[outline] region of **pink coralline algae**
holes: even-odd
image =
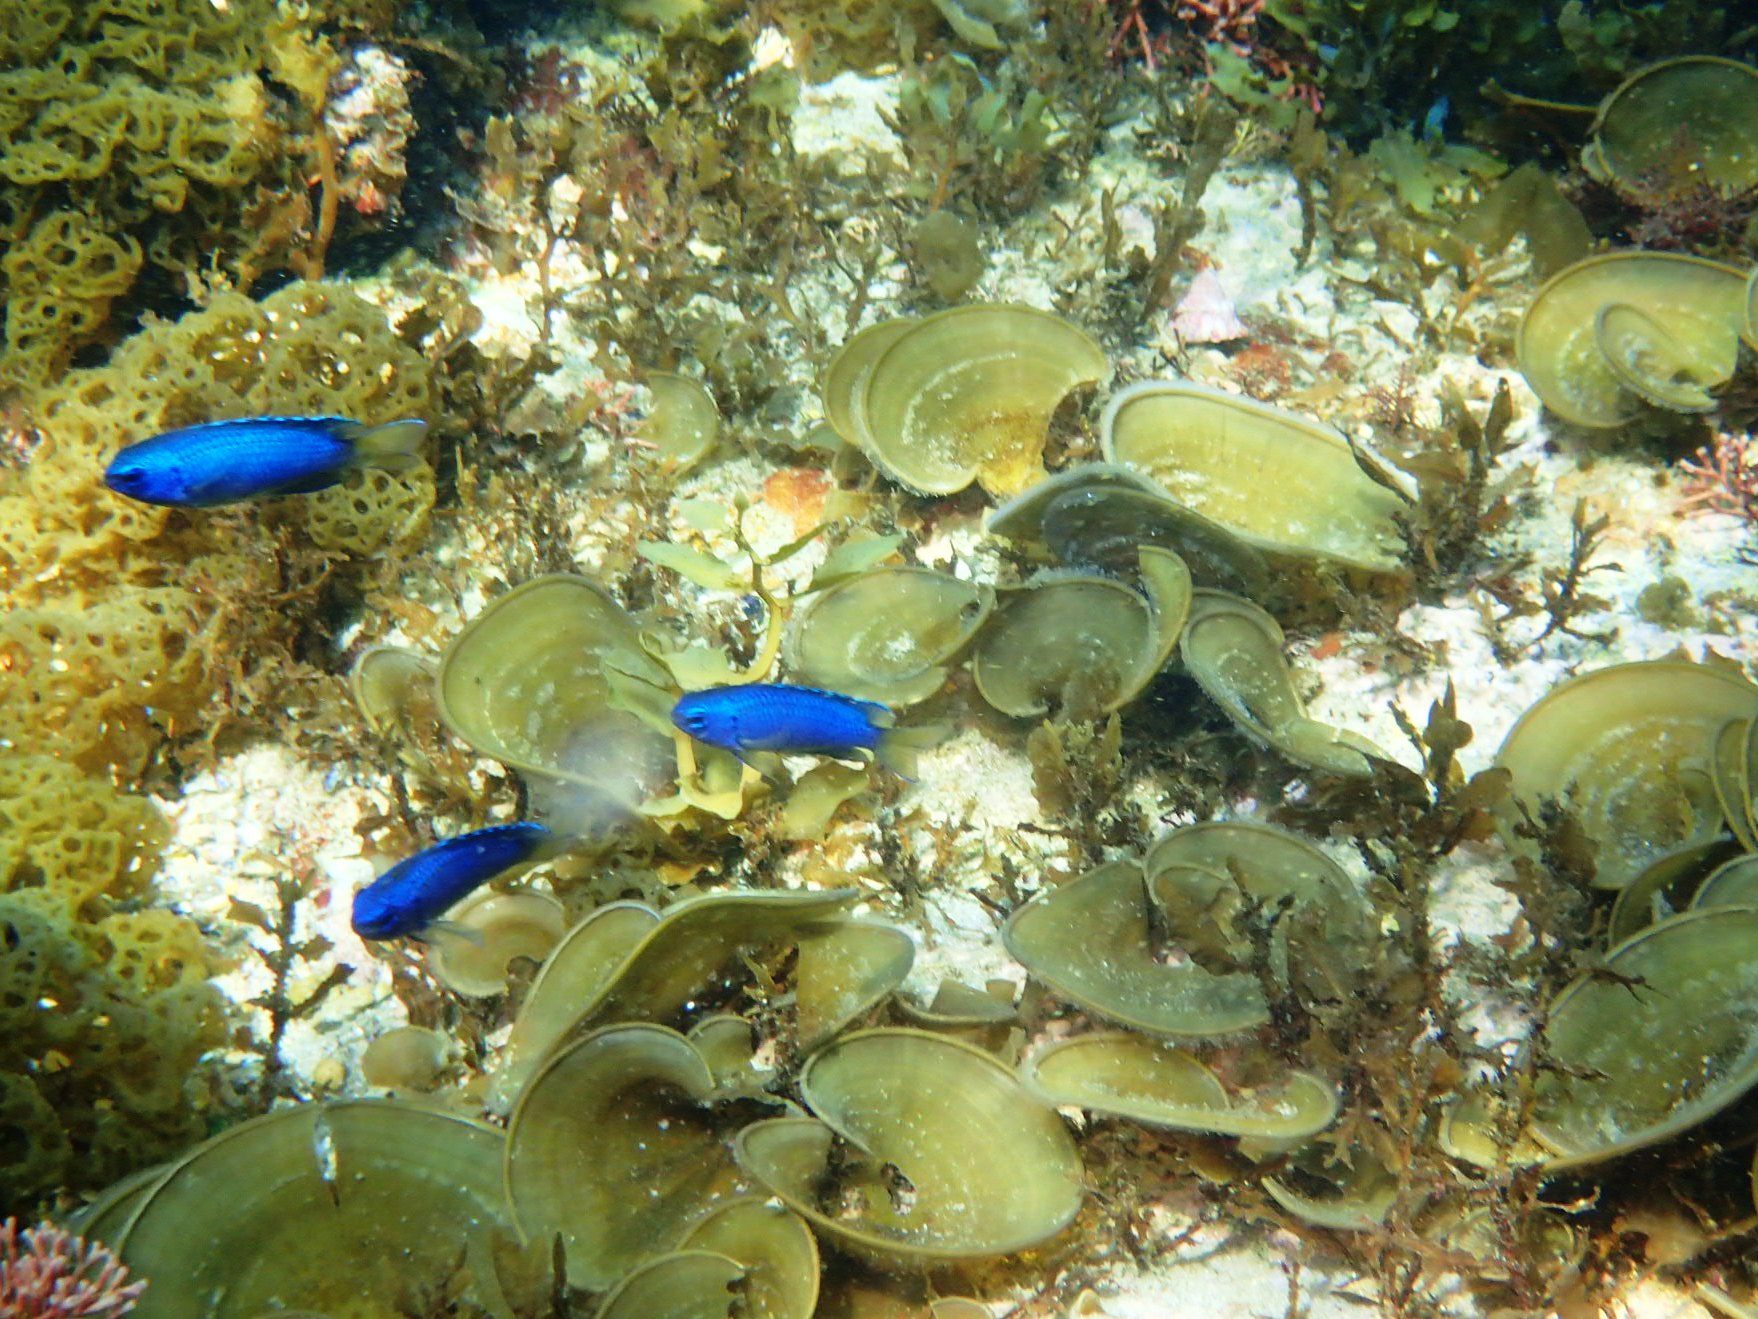
[[[128,1271],[109,1249],[47,1224],[21,1229],[13,1218],[0,1223],[0,1319],[114,1319],[131,1311],[146,1288],[144,1282],[128,1282]]]
[[[361,216],[395,215],[400,208],[400,195],[407,177],[406,149],[416,127],[410,104],[410,85],[414,75],[403,58],[370,45],[356,46],[331,83],[325,115],[326,130],[337,149],[337,171],[341,195]]]
[[[1247,337],[1249,332],[1238,316],[1235,305],[1213,268],[1204,268],[1194,279],[1190,288],[1173,312],[1172,328],[1184,344],[1209,344],[1229,342]]]
[[[1713,442],[1679,465],[1684,481],[1684,505],[1689,508],[1731,514],[1758,525],[1758,446],[1749,435],[1722,431]]]

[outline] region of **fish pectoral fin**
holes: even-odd
[[[730,750],[740,764],[756,773],[760,778],[773,786],[778,786],[781,782],[777,775],[778,765],[772,763],[768,769],[751,758],[756,755],[769,757],[774,754],[753,748],[746,751]]]
[[[394,471],[407,469],[423,461],[421,448],[428,426],[426,421],[419,419],[402,419],[370,426],[355,424],[340,433],[353,444],[352,465],[371,466]]]
[[[278,497],[310,494],[335,486],[340,478],[339,473],[333,470],[317,474],[301,480],[277,486],[266,493],[267,497]]]

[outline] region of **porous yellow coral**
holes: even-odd
[[[139,772],[159,738],[186,730],[207,695],[208,648],[216,632],[210,610],[193,592],[177,587],[119,587],[106,598],[64,597],[46,605],[11,609],[0,623],[0,734],[8,745],[56,750],[83,767]]]
[[[334,173],[320,125],[333,51],[309,30],[315,19],[269,0],[103,0],[0,0],[0,237],[11,250],[0,267],[5,305],[0,387],[32,389],[54,380],[77,348],[104,333],[112,302],[137,312],[145,306],[135,278],[149,262],[195,292],[219,284],[245,289],[266,269],[321,267],[321,249],[334,223]],[[315,218],[306,175],[327,180]]]
[[[204,1120],[187,1087],[202,1053],[220,1041],[221,1001],[209,981],[213,961],[195,924],[169,911],[139,909],[150,888],[167,828],[155,808],[46,757],[0,755],[0,1137],[0,1182],[8,1201],[19,1203],[63,1186],[88,1189],[166,1155],[201,1132]]]
[[[0,488],[0,582],[12,607],[0,627],[0,738],[19,748],[48,750],[84,768],[109,767],[127,776],[139,773],[162,738],[187,732],[237,656],[262,652],[264,636],[287,626],[284,608],[262,603],[264,584],[279,584],[267,527],[242,535],[219,515],[189,515],[125,500],[102,485],[103,468],[119,447],[164,429],[231,415],[339,413],[368,422],[433,415],[436,404],[428,363],[394,333],[381,310],[339,287],[297,282],[258,302],[231,292],[176,322],[153,325],[122,344],[106,367],[76,371],[39,396],[37,422],[45,436],[29,466]],[[424,530],[433,498],[432,471],[420,466],[408,473],[357,473],[342,485],[256,514],[325,551],[367,555],[408,544]]]
[[[7,290],[4,332],[7,351],[16,357],[9,370],[31,378],[45,378],[65,368],[71,353],[103,332],[112,303],[130,289],[144,259],[139,243],[126,234],[117,237],[101,230],[85,212],[66,208],[44,215],[0,261]]]

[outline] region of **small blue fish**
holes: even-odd
[[[937,739],[941,729],[894,729],[894,714],[887,706],[828,691],[794,685],[757,683],[716,688],[683,695],[673,708],[672,723],[695,739],[733,753],[742,760],[751,752],[805,753],[848,759],[865,752],[907,778],[913,771],[913,752]]]
[[[537,858],[555,842],[551,829],[532,821],[485,828],[444,840],[396,864],[355,895],[352,910],[352,928],[363,939],[389,939],[415,933],[437,921],[441,914],[488,880],[514,866]]]
[[[1432,104],[1423,120],[1421,135],[1424,140],[1438,141],[1443,139],[1445,123],[1450,112],[1449,96],[1443,94]]]
[[[396,470],[416,464],[426,422],[409,418],[370,427],[343,417],[275,417],[224,420],[169,431],[124,447],[107,466],[103,482],[115,492],[146,503],[186,507],[205,507],[262,497],[314,492],[338,483],[353,466],[376,466]]]

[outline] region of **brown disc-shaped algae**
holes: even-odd
[[[1077,1005],[1120,1024],[1157,1035],[1192,1038],[1213,1037],[1250,1029],[1269,1019],[1268,1006],[1256,975],[1242,972],[1213,973],[1178,948],[1163,958],[1152,930],[1150,901],[1139,864],[1116,860],[1042,892],[1015,911],[1002,930],[1006,949],[1036,978]]]
[[[827,1278],[824,1297],[815,1319],[934,1319],[918,1299],[906,1299],[881,1286],[857,1281],[851,1277]]]
[[[426,655],[399,646],[377,645],[362,652],[349,673],[350,691],[363,718],[399,760],[417,770],[432,773],[432,755],[449,740],[439,715],[436,685],[438,661]]]
[[[910,1024],[953,1036],[1002,1057],[1014,1057],[1023,1038],[1014,1001],[1019,986],[1007,981],[993,981],[986,990],[950,980],[942,980],[928,1004],[920,1004],[901,996],[892,1000],[900,1015]]]
[[[517,1022],[493,1094],[497,1102],[507,1103],[539,1057],[564,1037],[595,1024],[616,1021],[651,1021],[680,1025],[682,1010],[709,991],[729,970],[799,937],[805,929],[831,916],[856,898],[854,890],[826,891],[733,891],[699,896],[676,903],[656,920],[631,903],[603,909],[567,935],[538,974]],[[533,1018],[529,1030],[521,1029],[527,1017]]]
[[[973,671],[978,690],[990,705],[1015,717],[1040,717],[1055,709],[1076,718],[1093,718],[1122,707],[1145,683],[1141,657],[1154,630],[1149,602],[1126,584],[1104,577],[1067,575],[1043,578],[1003,592],[994,619],[975,649]]]
[[[1675,252],[1625,251],[1596,255],[1570,265],[1540,287],[1521,322],[1515,349],[1521,371],[1546,408],[1564,420],[1588,428],[1613,428],[1637,416],[1639,406],[1625,380],[1653,379],[1657,387],[1650,401],[1665,397],[1666,387],[1697,397],[1701,390],[1720,383],[1733,368],[1745,302],[1744,270]],[[1614,306],[1628,309],[1617,313],[1610,331],[1602,331],[1601,313]],[[1601,343],[1609,343],[1620,360],[1616,369]]]
[[[823,837],[836,813],[843,804],[860,796],[873,786],[869,768],[864,765],[846,765],[834,760],[825,760],[796,779],[789,790],[777,823],[780,836],[791,841],[819,840]]]
[[[1052,314],[1015,304],[971,304],[936,313],[910,324],[884,347],[872,364],[853,415],[857,440],[885,474],[921,494],[952,494],[977,481],[993,495],[1011,496],[1042,478],[1041,457],[1051,416],[1064,398],[1078,387],[1098,383],[1110,368],[1102,349],[1087,334]]]
[[[1758,851],[1758,813],[1755,814],[1752,781],[1754,752],[1758,750],[1758,719],[1735,719],[1728,722],[1715,732],[1710,753],[1710,768],[1715,791],[1728,825],[1743,848],[1749,851]]]
[[[1372,1231],[1383,1224],[1398,1194],[1398,1178],[1372,1151],[1356,1144],[1340,1151],[1324,1140],[1305,1146],[1288,1160],[1279,1174],[1263,1178],[1264,1189],[1285,1211],[1313,1225],[1344,1231]]]
[[[1744,854],[1727,861],[1706,876],[1692,899],[1692,908],[1705,908],[1735,906],[1758,906],[1758,854]]]
[[[865,451],[869,449],[865,419],[865,390],[875,365],[884,351],[915,323],[913,318],[897,318],[877,322],[862,329],[848,339],[831,359],[823,372],[820,389],[827,421],[843,441]]]
[[[1437,1145],[1450,1157],[1485,1168],[1528,1166],[1544,1162],[1549,1156],[1547,1149],[1522,1130],[1524,1095],[1511,1096],[1479,1089],[1467,1089],[1447,1104],[1437,1130]]]
[[[1156,481],[1175,501],[1257,549],[1308,559],[1326,559],[1375,573],[1399,572],[1404,560],[1397,519],[1405,507],[1400,496],[1365,475],[1347,439],[1328,426],[1245,397],[1184,381],[1149,381],[1131,386],[1111,396],[1100,422],[1105,461],[1123,465]]]
[[[741,1291],[742,1319],[812,1319],[818,1301],[820,1285],[820,1258],[815,1237],[801,1216],[781,1205],[754,1197],[740,1197],[717,1206],[688,1230],[681,1241],[679,1249],[712,1251],[736,1260],[746,1269]]]
[[[972,672],[979,692],[993,707],[1016,717],[1039,717],[1054,709],[1072,718],[1093,718],[1117,710],[1140,694],[1159,672],[1176,643],[1191,604],[1190,578],[1180,558],[1169,551],[1143,546],[1137,552],[1142,578],[1141,590],[1108,577],[1068,573],[1047,574],[1003,593],[995,614],[975,643]]]
[[[1570,808],[1585,834],[1596,865],[1595,886],[1622,889],[1661,855],[1710,841],[1722,832],[1723,816],[1713,782],[1711,751],[1714,735],[1725,722],[1758,714],[1758,688],[1736,673],[1717,666],[1662,659],[1616,665],[1564,680],[1525,712],[1505,738],[1495,763],[1510,772],[1514,796],[1536,815],[1548,799]]]
[[[652,395],[650,410],[638,429],[639,438],[653,448],[649,451],[655,460],[671,472],[681,472],[701,461],[712,452],[719,439],[721,419],[712,396],[701,382],[693,378],[670,372],[649,372],[641,379]]]
[[[897,708],[924,700],[942,688],[949,669],[987,619],[995,601],[991,587],[921,568],[882,568],[845,579],[812,596],[798,608],[791,623],[787,651],[788,662],[802,682]]]
[[[734,1188],[738,1178],[706,1104],[715,1089],[710,1067],[686,1037],[668,1028],[646,1024],[621,1024],[597,1030],[551,1056],[524,1089],[508,1123],[505,1166],[506,1194],[520,1229],[531,1240],[561,1235],[571,1281],[596,1289],[609,1287],[651,1253],[656,1243],[675,1240],[688,1222]]]
[[[378,645],[363,651],[350,670],[349,683],[357,707],[376,732],[396,738],[414,719],[435,717],[433,684],[438,669],[434,660],[413,650],[391,645]]]
[[[1019,1016],[1012,998],[1018,988],[1005,981],[991,982],[996,990],[1005,985],[1008,991],[1005,995],[952,980],[941,980],[933,997],[926,1005],[913,1003],[904,997],[897,1001],[898,1008],[913,1022],[940,1028],[999,1025],[1015,1022]]]
[[[483,889],[448,910],[445,921],[423,934],[429,945],[429,967],[440,982],[461,995],[483,997],[505,992],[510,964],[518,957],[541,963],[560,940],[566,927],[561,903],[549,895],[527,889],[505,892]]]
[[[1249,601],[1222,592],[1198,590],[1194,594],[1187,623],[1177,643],[1182,664],[1199,686],[1248,735],[1302,765],[1338,775],[1363,777],[1372,773],[1375,761],[1384,754],[1367,739],[1308,717],[1283,654],[1284,634],[1271,615]]]
[[[1749,347],[1758,353],[1758,266],[1754,266],[1746,281],[1746,293],[1744,303],[1744,322],[1742,336]]]
[[[1606,953],[1607,976],[1583,975],[1560,992],[1544,1017],[1545,1056],[1553,1063],[1538,1076],[1531,1134],[1550,1151],[1549,1168],[1558,1169],[1596,1163],[1667,1139],[1718,1113],[1758,1083],[1758,907],[1714,907],[1692,910],[1654,924]]]
[[[566,933],[541,966],[514,1021],[506,1044],[499,1054],[489,1096],[491,1107],[504,1113],[541,1059],[570,1032],[579,1017],[579,1004],[597,1000],[615,972],[659,921],[659,913],[638,902],[615,902],[595,910]]]
[[[58,1219],[67,1229],[88,1239],[111,1244],[119,1241],[127,1225],[152,1194],[181,1160],[145,1167],[106,1187],[93,1199],[76,1207]]]
[[[418,1026],[402,1026],[372,1038],[362,1054],[360,1063],[363,1080],[370,1086],[394,1090],[425,1091],[431,1089],[444,1069],[450,1042],[436,1030]]]
[[[687,899],[672,906],[615,971],[600,991],[576,1004],[577,1023],[622,1020],[674,1022],[686,1008],[698,1005],[726,975],[782,946],[796,944],[806,932],[855,901],[859,894],[853,889],[830,890],[727,891]]]
[[[1686,414],[1712,411],[1718,402],[1711,390],[1733,375],[1738,353],[1737,326],[1724,335],[1681,338],[1641,308],[1614,302],[1600,309],[1594,326],[1595,343],[1612,374],[1628,390],[1654,406]]]
[[[1120,464],[1086,463],[1060,472],[992,511],[987,524],[991,533],[1022,544],[1041,545],[1059,565],[1074,568],[1097,567],[1111,573],[1128,574],[1135,571],[1139,546],[1149,545],[1172,551],[1188,565],[1194,585],[1232,590],[1259,599],[1271,591],[1271,578],[1263,554],[1222,527],[1179,503],[1150,479]]]
[[[1652,64],[1635,72],[1603,99],[1595,115],[1581,159],[1589,174],[1629,195],[1657,203],[1704,187],[1731,198],[1758,186],[1758,68],[1731,60],[1709,56],[1688,56]]]
[[[740,1165],[831,1239],[860,1254],[920,1261],[1012,1254],[1053,1237],[1071,1222],[1081,1205],[1083,1171],[1075,1145],[1057,1116],[1022,1087],[1011,1069],[980,1049],[928,1032],[900,1028],[865,1031],[842,1037],[809,1059],[800,1075],[800,1092],[816,1119],[782,1118],[759,1122],[740,1131],[736,1143]]]
[[[1749,851],[1758,851],[1758,717],[1746,721],[1745,734],[1743,787],[1745,792],[1743,804],[1750,840],[1746,845]],[[1740,803],[1735,803],[1733,809],[1738,810]],[[1735,787],[1736,793],[1740,785],[1736,783]]]
[[[1729,839],[1720,838],[1663,854],[1643,869],[1631,883],[1617,892],[1609,915],[1605,939],[1608,946],[1622,943],[1645,927],[1685,909],[1686,905],[1698,905],[1693,893],[1713,874],[1719,861],[1728,855],[1733,846]]]
[[[632,714],[611,704],[606,665],[637,675],[653,686],[667,686],[668,674],[644,654],[637,625],[601,587],[577,575],[556,574],[534,579],[491,601],[454,639],[442,659],[437,683],[441,716],[453,733],[477,751],[524,773],[602,791],[613,804],[632,805],[652,782],[663,777],[673,767],[673,745]]]
[[[1242,820],[1191,825],[1166,834],[1147,853],[1142,864],[1150,898],[1162,919],[1167,938],[1200,958],[1212,970],[1243,970],[1256,966],[1267,953],[1267,970],[1283,988],[1328,999],[1352,992],[1354,978],[1372,963],[1371,946],[1378,929],[1367,901],[1342,869],[1308,840],[1272,826]],[[1261,948],[1248,933],[1252,928],[1266,932],[1268,948]]]
[[[736,1313],[738,1287],[745,1275],[745,1268],[736,1260],[713,1251],[690,1249],[664,1254],[638,1264],[614,1286],[595,1313],[595,1319],[731,1319]]]
[[[710,1068],[717,1098],[756,1097],[774,1076],[774,1069],[758,1065],[758,1043],[752,1021],[732,1013],[716,1013],[697,1021],[685,1035]]]
[[[1158,872],[1169,865],[1197,866],[1223,874],[1238,874],[1257,899],[1274,902],[1290,896],[1309,897],[1318,894],[1354,895],[1354,887],[1339,865],[1311,841],[1280,827],[1250,820],[1207,821],[1180,827],[1160,836],[1144,855],[1143,868],[1151,884]]]
[[[151,1193],[117,1243],[125,1263],[152,1283],[133,1314],[143,1319],[252,1319],[290,1299],[334,1314],[389,1313],[415,1278],[444,1283],[458,1268],[462,1249],[469,1274],[488,1268],[488,1238],[510,1222],[500,1183],[503,1135],[485,1124],[393,1101],[350,1101],[292,1107],[230,1128],[181,1159]],[[467,1284],[463,1299],[478,1300],[477,1285]]]
[[[1021,1063],[1023,1083],[1048,1104],[1074,1106],[1163,1128],[1244,1137],[1276,1142],[1298,1142],[1319,1134],[1336,1120],[1339,1102],[1335,1087],[1308,1072],[1291,1072],[1279,1083],[1237,1096],[1230,1095],[1213,1073],[1190,1053],[1173,1045],[1124,1032],[1104,1032],[1063,1039],[1042,1048]]]
[[[902,928],[877,921],[843,919],[806,930],[800,937],[795,971],[796,1025],[799,1050],[809,1053],[888,997],[904,981],[914,963],[915,942]]]
[[[1748,851],[1758,851],[1758,717],[1744,721],[1744,743],[1737,772],[1725,784],[1729,795],[1728,810],[1730,823],[1743,812],[1745,828],[1742,832],[1736,826],[1736,833]]]
[[[1567,1277],[1588,1245],[1587,1234],[1578,1231],[1562,1211],[1536,1207],[1511,1218],[1494,1207],[1467,1208],[1465,1204],[1446,1202],[1433,1211],[1423,1215],[1419,1229],[1423,1237],[1447,1251],[1468,1257],[1478,1277],[1497,1282],[1507,1281],[1515,1261],[1540,1261],[1547,1277]],[[1509,1252],[1510,1234],[1517,1254]]]

